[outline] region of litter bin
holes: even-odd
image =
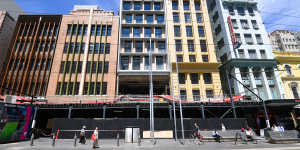
[[[132,127],[129,127],[125,128],[125,143],[138,143],[139,139],[140,132],[140,128]]]

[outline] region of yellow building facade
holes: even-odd
[[[277,51],[273,51],[276,61],[277,59],[278,65],[278,70],[280,70],[280,76],[282,80],[283,84],[283,86],[282,84],[284,91],[286,100],[287,99],[299,99],[300,89],[300,52],[286,52],[280,51],[282,52]]]
[[[215,98],[222,95],[221,85],[218,67],[221,64],[217,61],[213,39],[206,2],[205,0],[167,0],[166,14],[167,26],[169,59],[171,67],[170,84],[171,93],[176,97],[178,97],[180,93],[181,98],[190,101],[198,101],[204,98]]]

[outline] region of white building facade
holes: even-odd
[[[261,16],[257,7],[258,2],[255,0],[207,0],[210,15],[210,19],[214,36],[214,43],[216,47],[217,56],[223,65],[220,68],[220,72],[227,71],[238,80],[230,79],[230,82],[232,89],[234,95],[246,95],[253,100],[257,99],[245,86],[252,90],[264,100],[273,99],[281,99],[285,97],[281,86],[281,80],[277,72],[273,71],[276,65],[272,51],[272,47]],[[228,94],[229,93],[226,75],[221,73],[221,77],[224,94]],[[232,40],[233,38],[242,45],[238,48],[234,48]],[[239,80],[243,85],[238,82]]]

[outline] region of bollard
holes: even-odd
[[[55,147],[55,142],[56,136],[55,138],[55,133],[53,133],[52,140],[52,147]]]
[[[34,144],[34,133],[32,133],[30,141],[30,146],[33,146]]]
[[[119,132],[117,135],[117,146],[120,146],[119,140],[120,136],[119,138]]]
[[[74,145],[73,143],[74,147],[76,147],[77,143],[77,136],[75,131],[74,140]]]

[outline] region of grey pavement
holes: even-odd
[[[99,143],[100,147],[99,150],[137,150],[135,149],[144,150],[148,150],[152,149],[159,150],[200,150],[198,149],[205,150],[264,150],[300,150],[300,143],[296,144],[270,144],[262,141],[257,144],[252,143],[244,144],[239,143],[236,145],[232,142],[214,143],[216,142],[207,142],[202,145],[198,145],[194,143],[190,140],[185,140],[183,145],[176,141],[169,139],[158,139],[156,145],[152,144],[151,140],[142,140],[141,146],[135,143],[134,144],[130,143],[124,143],[124,139],[120,141],[120,146],[117,146],[117,140],[102,140],[100,139]],[[0,144],[0,150],[87,150],[91,149],[92,143],[89,139],[87,142],[85,145],[77,144],[77,148],[73,146],[73,140],[64,139],[60,139],[56,141],[55,147],[52,147],[51,143],[51,139],[47,138],[42,138],[34,140],[34,146],[30,146],[30,142],[28,141],[12,143],[4,144]]]

